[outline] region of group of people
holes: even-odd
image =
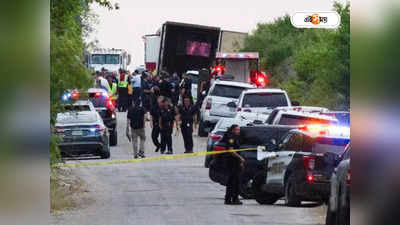
[[[152,76],[146,73],[142,73],[140,89],[141,94],[139,98],[134,98],[133,102],[128,110],[127,119],[127,135],[132,138],[134,158],[145,157],[144,152],[144,144],[146,140],[145,127],[146,120],[150,122],[151,132],[151,138],[155,147],[155,152],[159,152],[162,154],[173,154],[172,134],[175,128],[177,135],[181,131],[184,142],[185,153],[189,153],[193,152],[193,128],[195,123],[197,123],[197,114],[201,105],[201,97],[194,105],[191,90],[192,81],[186,73],[181,79],[176,72],[171,76],[167,73],[162,73],[158,75]]]

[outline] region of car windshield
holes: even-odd
[[[108,55],[104,54],[96,54],[92,55],[92,64],[119,64],[119,55],[117,54]]]
[[[273,108],[283,106],[288,106],[288,101],[287,103],[286,95],[283,93],[253,93],[251,94],[245,94],[243,98],[243,102],[242,107],[264,107]]]
[[[245,88],[241,87],[232,86],[224,85],[219,85],[217,84],[213,90],[211,94],[213,96],[223,97],[234,98],[239,98],[239,97]]]
[[[94,98],[89,98],[89,99],[92,103],[95,108],[101,108],[106,107],[106,105],[107,101],[105,97],[92,97]]]
[[[314,118],[302,116],[293,115],[283,114],[279,122],[280,125],[292,125],[307,124],[311,123],[326,124],[331,124],[331,121],[327,120]]]
[[[346,146],[349,142],[349,139],[338,138],[320,137],[315,140],[315,141],[313,145],[313,153],[321,153],[323,154],[329,152],[334,153],[340,155],[342,154]]]
[[[86,111],[90,111],[90,109],[89,105],[65,105],[64,107],[65,111],[79,111],[77,112]]]

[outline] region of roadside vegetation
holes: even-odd
[[[86,89],[90,87],[92,83],[91,75],[84,64],[84,53],[85,49],[89,44],[85,43],[84,39],[93,29],[94,18],[89,9],[90,4],[95,3],[99,4],[111,10],[118,9],[118,5],[114,4],[107,0],[50,0],[50,35],[51,39],[50,48],[50,103],[51,127],[55,122],[55,115],[61,111],[61,96],[65,90],[76,88],[81,89]],[[66,181],[64,176],[59,175],[64,171],[57,169],[52,169],[50,178],[51,204],[51,211],[73,208],[75,204],[71,194],[79,191],[84,182],[76,179]],[[61,161],[60,153],[57,147],[58,138],[51,135],[50,146],[50,166]]]
[[[286,15],[277,19],[273,23],[258,24],[256,28],[250,36],[246,39],[243,51],[256,51],[260,53],[261,68],[269,73],[270,86],[283,88],[287,91],[291,99],[299,101],[302,105],[319,106],[324,106],[331,109],[342,110],[348,110],[350,105],[350,7],[349,3],[344,6],[339,3],[334,3],[334,10],[341,15],[341,26],[337,29],[333,30],[321,29],[299,29],[292,26],[290,20],[290,16]]]

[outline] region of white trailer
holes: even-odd
[[[144,50],[145,54],[144,56],[145,68],[146,70],[154,72],[157,68],[159,58],[160,46],[161,39],[160,35],[156,34],[152,34],[154,35],[146,35],[143,37],[144,43]]]

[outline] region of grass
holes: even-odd
[[[61,211],[73,210],[79,207],[79,200],[81,195],[88,192],[85,182],[81,179],[73,175],[71,172],[60,169],[52,169],[50,179],[50,210],[51,214],[56,214]]]

